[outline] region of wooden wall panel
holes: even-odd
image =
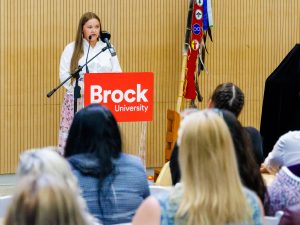
[[[0,173],[10,173],[15,171],[19,153],[28,148],[57,144],[57,137],[60,115],[60,111],[64,90],[60,90],[50,98],[46,98],[46,94],[59,83],[59,65],[60,55],[65,45],[74,39],[79,18],[85,11],[94,11],[100,16],[104,30],[110,31],[112,35],[112,43],[116,47],[121,65],[124,71],[153,71],[155,76],[155,92],[154,121],[147,123],[146,142],[146,158],[147,166],[160,166],[163,162],[164,141],[166,126],[166,112],[168,108],[175,109],[176,105],[181,68],[182,52],[188,1],[132,0],[88,0],[84,1],[74,0],[0,0],[0,64],[1,68],[0,81]],[[211,92],[218,83],[229,81],[235,82],[246,92],[246,105],[241,117],[242,124],[259,127],[264,84],[266,77],[273,71],[283,58],[300,38],[299,24],[300,4],[297,0],[284,1],[274,0],[254,1],[238,0],[217,1],[213,0],[214,25],[213,32],[214,43],[208,42],[209,55],[205,58],[209,74],[201,74],[200,85],[204,99],[198,108],[204,108]],[[122,123],[121,127],[124,140],[124,151],[139,155],[141,133],[144,123]]]
[[[233,0],[222,3],[214,1],[213,8],[215,25],[213,29],[214,43],[208,42],[208,48],[209,54],[207,58],[207,64],[210,74],[201,76],[200,82],[203,92],[204,100],[199,107],[205,107],[208,99],[214,87],[218,84],[224,82],[231,81],[239,85],[245,93],[246,100],[244,109],[240,117],[243,124],[248,125],[253,125],[259,129],[264,87],[265,80],[273,71],[281,61],[300,39],[300,16],[299,18],[300,5],[300,1],[290,1],[286,2],[277,0],[273,1],[244,1]],[[226,8],[231,10],[223,10]]]

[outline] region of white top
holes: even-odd
[[[300,163],[300,131],[289,131],[289,132],[281,136],[276,143],[266,159],[265,158],[264,164],[267,169],[270,173],[275,173],[279,171],[282,166],[286,166],[286,167]]]
[[[88,64],[88,68],[90,73],[116,72],[122,72],[117,56],[112,57],[108,49],[101,53]],[[62,82],[70,76],[70,66],[71,60],[75,45],[75,41],[67,45],[64,50],[61,56],[60,65],[60,81]],[[88,56],[88,60],[95,56],[98,53],[107,45],[99,39],[94,48],[91,45]],[[84,65],[86,62],[87,53],[89,44],[87,40],[84,39],[83,42],[84,48],[84,52],[83,56],[79,59],[79,65]],[[86,71],[86,66],[80,71],[79,86],[81,87],[81,91],[83,91],[83,76]],[[71,84],[71,78],[64,85],[68,92],[73,92],[75,83],[74,81],[72,86]]]

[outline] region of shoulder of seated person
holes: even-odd
[[[259,130],[254,127],[250,126],[245,126],[244,128],[247,132],[252,133],[256,133],[260,134]]]

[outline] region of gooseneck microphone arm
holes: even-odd
[[[88,58],[90,48],[91,44],[90,46],[90,40],[92,39],[92,35],[91,34],[88,38],[88,44],[89,44],[86,58],[86,73],[89,73],[89,69],[87,64]]]
[[[56,87],[47,94],[47,96],[48,98],[52,96],[60,87],[73,77],[74,78],[76,79],[75,83],[74,92],[74,115],[77,111],[77,98],[80,98],[80,89],[81,89],[79,85],[78,86],[79,75],[80,71],[86,66],[95,58],[103,52],[107,50],[108,49],[107,45],[106,47],[102,48],[97,54],[90,59],[83,65],[81,66],[80,64],[78,67],[73,73],[71,73],[69,77],[62,82]]]

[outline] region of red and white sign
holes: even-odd
[[[98,103],[105,106],[110,109],[118,122],[145,121],[151,121],[153,118],[153,72],[131,72],[127,73],[95,73],[85,74],[84,79],[84,107],[92,103]]]

